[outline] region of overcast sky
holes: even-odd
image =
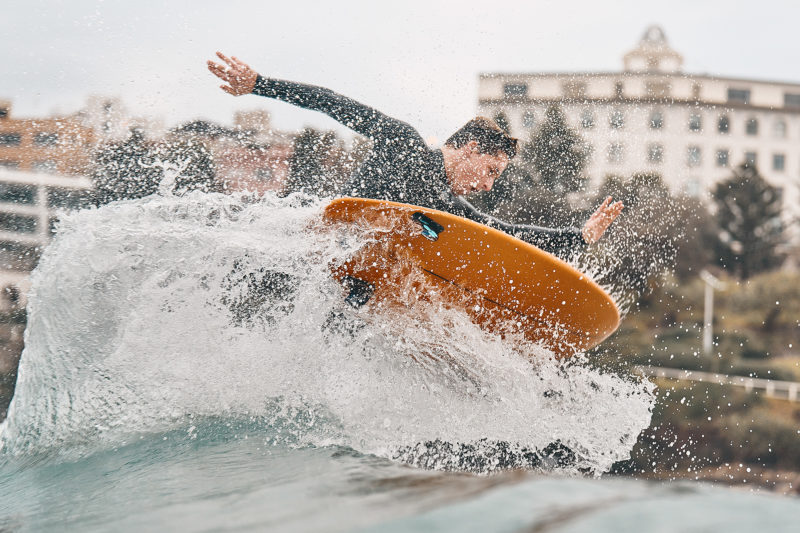
[[[199,117],[230,125],[234,109],[268,109],[276,128],[293,129],[308,125],[329,129],[334,122],[316,113],[292,110],[288,105],[253,96],[235,98],[222,92],[204,64],[216,49],[238,56],[265,75],[327,86],[413,124],[426,137],[444,138],[473,115],[477,107],[477,77],[480,72],[600,71],[621,70],[623,54],[635,46],[649,24],[661,24],[671,45],[685,57],[684,71],[800,82],[800,45],[796,36],[800,7],[791,1],[681,0],[650,2],[643,0],[588,0],[426,1],[189,0],[0,0],[0,99],[12,99],[14,116],[27,117],[73,112],[81,108],[89,94],[120,96],[128,109],[136,116],[162,117],[169,126]]]

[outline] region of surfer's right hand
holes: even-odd
[[[257,72],[234,56],[229,58],[220,52],[215,53],[227,66],[227,67],[210,60],[207,62],[208,68],[213,74],[228,84],[224,84],[219,87],[226,92],[235,96],[238,96],[252,93],[258,76]]]

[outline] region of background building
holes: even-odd
[[[608,175],[629,176],[636,173],[658,173],[673,190],[699,196],[708,191],[713,184],[730,176],[732,167],[746,161],[752,162],[769,182],[783,188],[787,216],[795,220],[800,213],[799,191],[800,172],[800,84],[682,73],[683,57],[670,48],[662,30],[654,25],[646,31],[638,46],[624,56],[624,70],[620,72],[521,73],[483,73],[479,80],[479,112],[485,116],[505,118],[513,134],[525,141],[543,119],[547,108],[556,104],[562,106],[569,124],[579,132],[588,145],[589,157],[586,169],[592,187]]]
[[[6,312],[25,307],[29,272],[33,269],[44,245],[49,241],[55,222],[58,210],[84,207],[90,203],[91,183],[88,177],[59,175],[40,172],[28,172],[0,168],[0,312]]]
[[[0,101],[0,167],[12,169],[43,172],[66,175],[79,175],[88,173],[91,167],[91,154],[96,141],[94,130],[73,117],[33,119],[15,119],[12,115],[11,103],[7,101]]]

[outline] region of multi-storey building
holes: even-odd
[[[570,125],[579,132],[588,146],[590,155],[586,170],[591,184],[596,185],[607,175],[629,176],[635,173],[658,173],[673,189],[700,196],[716,183],[730,176],[734,166],[746,161],[753,163],[767,180],[782,188],[789,218],[800,216],[800,83],[792,83],[682,73],[682,56],[669,47],[663,31],[655,26],[647,30],[638,46],[624,56],[624,70],[620,72],[514,73],[484,73],[479,78],[479,109],[481,114],[494,117],[502,114],[513,133],[524,141],[544,118],[546,109],[554,104],[561,106]]]
[[[57,211],[61,209],[67,209],[86,206],[90,200],[91,182],[89,178],[78,176],[68,176],[39,172],[22,171],[0,168],[0,312],[6,312],[25,305],[25,295],[27,291],[28,275],[37,262],[42,247],[49,241]]]
[[[0,167],[12,169],[43,172],[65,175],[80,175],[88,172],[91,165],[91,154],[96,138],[93,130],[72,117],[36,119],[16,119],[12,117],[10,101],[0,101]]]
[[[54,214],[57,209],[73,207],[87,203],[91,182],[84,176],[90,173],[96,137],[93,130],[74,118],[16,119],[12,116],[10,102],[0,100],[0,313],[24,305],[28,274],[35,264],[41,247],[49,240]]]

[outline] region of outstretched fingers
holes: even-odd
[[[229,57],[217,50],[216,55],[222,63],[218,63],[212,60],[207,61],[207,66],[210,72],[220,79],[228,84],[220,87],[226,92],[235,96],[245,95],[252,92],[258,77],[258,73],[245,63],[235,57]]]
[[[220,65],[210,60],[207,62],[208,70],[216,76],[224,81],[228,82],[229,80],[228,73],[226,69]]]
[[[234,67],[235,65],[234,61],[226,56],[221,52],[217,50],[216,55],[230,67]]]
[[[619,215],[624,207],[623,203],[619,201],[612,203],[612,199],[609,195],[592,215],[584,226],[582,233],[584,240],[588,243],[592,243],[597,241]]]

